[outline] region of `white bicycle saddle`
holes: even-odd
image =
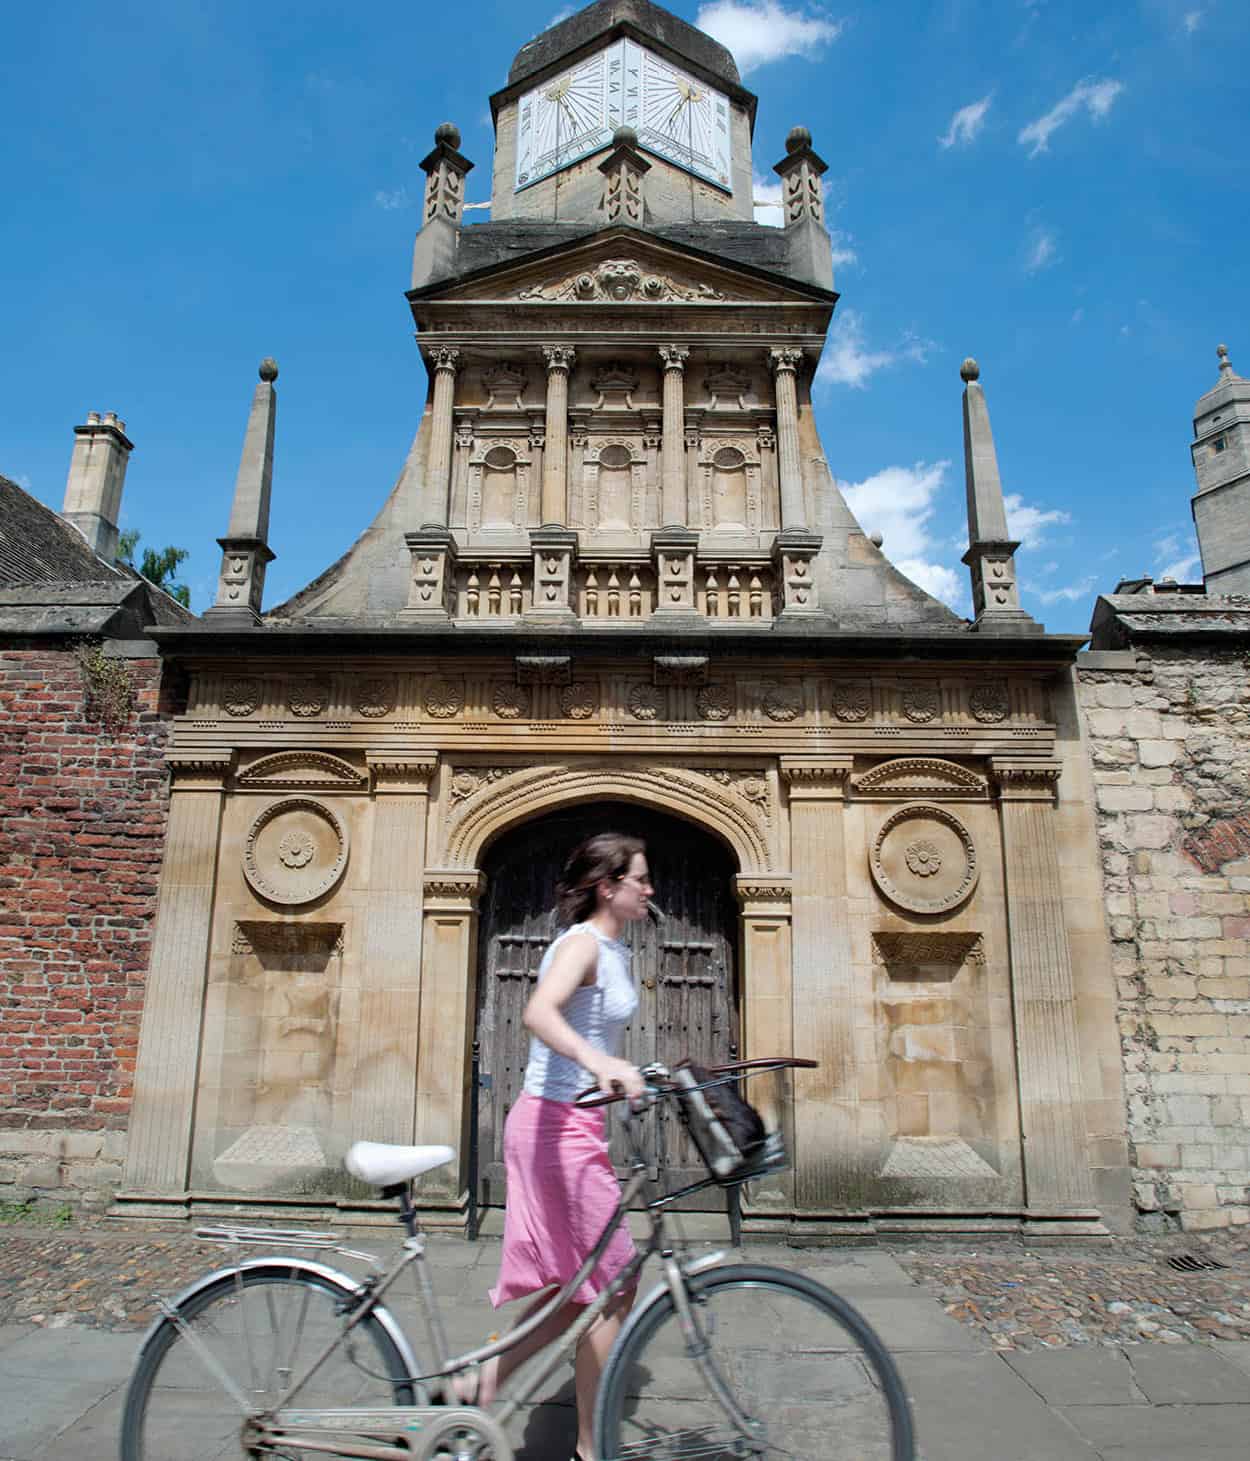
[[[402,1183],[453,1161],[456,1155],[455,1150],[445,1145],[406,1146],[357,1140],[347,1151],[344,1162],[347,1172],[372,1186],[384,1187]]]

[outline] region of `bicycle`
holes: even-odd
[[[406,1236],[391,1265],[341,1246],[334,1235],[228,1226],[200,1229],[198,1235],[227,1244],[328,1249],[371,1266],[363,1281],[307,1257],[254,1258],[211,1273],[166,1303],[143,1339],[124,1405],[120,1461],[197,1461],[200,1457],[364,1458],[368,1461],[515,1461],[505,1427],[571,1356],[582,1334],[656,1254],[664,1279],[633,1309],[605,1365],[593,1423],[601,1461],[722,1461],[747,1457],[913,1461],[911,1412],[894,1362],[867,1322],[847,1301],[805,1276],[757,1263],[725,1263],[720,1251],[693,1258],[668,1232],[668,1208],[694,1191],[768,1177],[785,1167],[789,1071],[814,1062],[778,1059],[741,1062],[699,1073],[647,1066],[647,1095],[624,1116],[631,1162],[617,1209],[575,1276],[506,1335],[460,1356],[450,1356],[411,1197],[413,1179],[454,1159],[452,1149],[357,1143],[348,1154],[348,1169],[396,1201]],[[568,1330],[511,1379],[487,1409],[461,1401],[456,1384],[474,1386],[480,1366],[523,1340],[580,1288],[638,1197],[650,1231],[629,1265]],[[664,1195],[650,1172],[640,1133],[644,1113],[671,1100],[709,1168],[708,1178]],[[761,1104],[765,1136],[745,1152],[727,1133],[716,1092],[762,1076],[772,1077],[774,1096]],[[421,1365],[400,1323],[381,1302],[403,1271],[413,1266],[433,1364]],[[587,1092],[578,1103],[595,1106],[621,1097]]]

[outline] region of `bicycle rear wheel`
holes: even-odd
[[[254,1414],[270,1408],[341,1330],[343,1314],[354,1304],[354,1287],[333,1275],[275,1260],[230,1270],[178,1303],[179,1324],[167,1318],[148,1333],[129,1386],[122,1421],[121,1461],[208,1461],[249,1455],[243,1444],[244,1402]],[[358,1325],[294,1399],[297,1405],[308,1408],[415,1404],[414,1391],[401,1352],[375,1310]],[[281,1461],[324,1461],[324,1453],[283,1449]]]
[[[745,1436],[712,1393],[688,1347],[672,1297],[667,1292],[624,1330],[606,1367],[596,1409],[596,1440],[601,1461],[721,1461],[750,1457],[838,1461],[913,1461],[914,1445],[910,1410],[896,1366],[875,1333],[855,1309],[823,1286],[787,1270],[751,1265],[717,1267],[687,1280],[694,1320],[717,1371],[749,1425]]]

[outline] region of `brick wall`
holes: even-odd
[[[1080,667],[1081,697],[1097,793],[1099,834],[1117,985],[1135,1196],[1143,1225],[1212,1228],[1250,1222],[1250,784],[1250,685],[1243,651],[1137,647],[1135,652],[1081,656],[1090,665],[1125,664],[1122,669]]]
[[[161,664],[153,658],[122,659],[134,690],[134,707],[117,729],[108,728],[85,703],[83,672],[69,649],[0,649],[0,1201],[35,1194],[107,1202],[120,1174],[165,824],[167,796],[163,756],[171,707],[161,693]]]

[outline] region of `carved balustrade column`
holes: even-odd
[[[690,349],[671,344],[658,347],[663,365],[663,416],[661,524],[665,526],[689,526],[685,484],[684,412],[684,370]]]
[[[568,520],[567,488],[568,382],[576,354],[572,347],[559,345],[542,346],[542,354],[547,366],[546,420],[541,505],[541,521],[543,525],[555,524],[566,525]]]
[[[468,1149],[468,1079],[476,982],[477,904],[485,879],[476,869],[427,869],[424,875],[421,1006],[417,1058],[416,1129],[422,1142],[450,1145],[465,1159]],[[463,1175],[453,1167],[444,1167],[422,1179],[421,1198],[448,1207],[460,1208]]]
[[[427,503],[432,522],[443,525],[449,523],[451,466],[454,425],[453,417],[456,373],[460,362],[460,351],[453,346],[432,347],[427,353],[427,360],[434,373],[434,385],[430,442],[427,467]]]
[[[735,891],[742,908],[742,956],[743,1022],[740,1059],[793,1054],[793,1006],[790,878],[742,874],[735,877]],[[750,1226],[768,1228],[770,1216],[788,1226],[794,1204],[792,1171],[752,1184]],[[763,1081],[750,1098],[762,1106],[772,1097],[767,1083]],[[770,1126],[779,1113],[769,1111],[765,1113]]]
[[[369,887],[366,897],[360,983],[357,1055],[351,1083],[352,1131],[369,1133],[372,1139],[404,1144],[413,1142],[418,1071],[413,1058],[418,1044],[422,975],[422,897],[429,785],[437,766],[437,756],[367,752],[373,792]]]
[[[803,359],[803,352],[797,348],[773,348],[767,353],[774,374],[779,483],[780,487],[782,531],[807,527],[806,521],[798,430],[797,370]]]
[[[1054,764],[993,759],[992,771],[999,793],[1011,961],[1012,997],[1023,1143],[1026,1206],[1037,1220],[1057,1215],[1092,1216],[1093,1195],[1088,1160],[1074,1003],[1074,984],[1062,894],[1054,809],[1060,767]]]
[[[122,1201],[129,1196],[183,1196],[188,1186],[192,1131],[225,787],[233,764],[233,753],[199,753],[171,751],[167,757],[172,779],[165,848],[135,1074]]]
[[[819,1061],[818,1070],[795,1072],[795,1205],[798,1212],[823,1213],[855,1206],[859,1143],[858,1092],[854,1039],[856,1025],[843,810],[851,757],[812,759],[782,758],[780,770],[788,787],[791,833],[793,974],[792,978],[793,1054]]]

